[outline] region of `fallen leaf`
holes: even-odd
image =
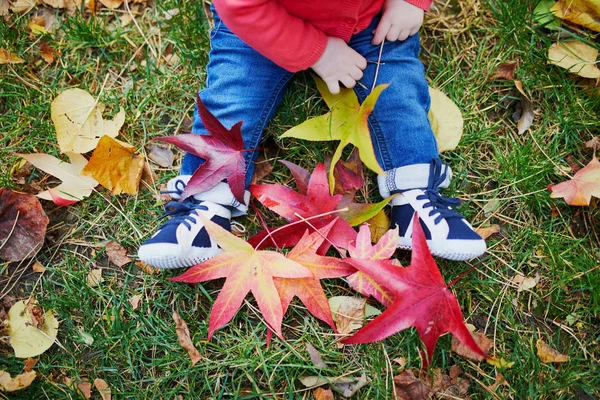
[[[582,77],[596,79],[600,78],[600,69],[595,64],[597,58],[599,53],[597,49],[579,41],[571,41],[567,42],[559,42],[552,44],[548,51],[548,55],[549,63],[565,69]]]
[[[187,134],[157,138],[153,140],[165,142],[174,145],[187,152],[202,158],[204,162],[196,169],[181,195],[180,202],[195,194],[207,191],[226,179],[235,198],[242,203],[245,203],[244,198],[245,189],[244,184],[246,171],[244,153],[244,144],[241,133],[242,121],[238,122],[228,131],[208,109],[207,109],[198,95],[197,100],[198,111],[206,130],[210,133],[206,135]]]
[[[576,173],[572,179],[558,184],[549,186],[552,198],[564,198],[568,205],[577,206],[585,206],[589,205],[592,196],[600,199],[600,163],[594,155],[590,163]]]
[[[104,278],[102,276],[102,268],[96,268],[98,269],[93,269],[88,273],[87,278],[87,284],[89,287],[93,287],[97,286],[101,283],[104,282]]]
[[[38,1],[39,0],[15,0],[17,1],[12,1],[11,4],[10,8],[14,13],[19,14],[25,12],[27,12],[32,9],[37,5]]]
[[[281,138],[295,138],[312,141],[326,141],[339,140],[340,142],[332,158],[329,174],[329,189],[332,194],[335,186],[334,168],[341,156],[343,150],[348,144],[352,144],[359,149],[361,159],[367,168],[381,175],[385,173],[376,159],[367,120],[375,106],[377,100],[382,92],[389,84],[377,85],[361,105],[353,89],[342,89],[338,95],[332,95],[324,82],[320,79],[315,78],[318,89],[330,109],[328,113],[308,120],[290,129],[282,134]]]
[[[45,269],[39,262],[35,262],[33,266],[32,265],[32,270],[37,273],[42,273],[46,271],[46,267]]]
[[[251,185],[258,184],[266,177],[270,175],[273,170],[273,166],[265,159],[261,157],[255,162],[255,167],[254,174],[250,183]]]
[[[517,124],[518,134],[520,135],[527,131],[531,126],[533,124],[534,116],[533,110],[531,105],[531,101],[526,97],[521,97],[521,116]]]
[[[36,365],[39,360],[39,358],[28,358],[24,360],[24,373],[32,371],[34,366]]]
[[[35,15],[30,18],[30,19],[28,23],[28,27],[33,34],[36,34],[41,35],[47,33],[48,33],[48,31],[45,26],[46,25],[44,16],[42,15]]]
[[[594,152],[595,150],[596,152],[599,148],[600,150],[600,136],[595,136],[590,140],[585,142],[585,146],[588,148],[592,148]]]
[[[321,388],[317,388],[313,393],[315,400],[333,400],[335,399],[332,391],[329,389],[326,390]]]
[[[453,365],[450,369],[449,374],[443,373],[441,369],[437,368],[434,371],[433,381],[430,386],[438,398],[448,398],[461,399],[467,396],[470,384],[468,379],[459,378],[462,372],[459,365]]]
[[[551,10],[555,15],[562,19],[565,19],[573,23],[586,27],[600,33],[600,3],[596,0],[559,0],[552,6]]]
[[[37,168],[61,180],[62,184],[37,194],[39,198],[52,201],[59,206],[67,206],[75,203],[89,196],[98,184],[96,180],[90,177],[82,175],[82,171],[89,161],[82,155],[75,153],[66,153],[72,163],[65,162],[48,154],[38,153],[33,154],[16,154],[26,160]]]
[[[90,176],[97,180],[102,186],[110,190],[113,195],[124,193],[135,195],[138,191],[145,161],[143,156],[135,154],[135,148],[127,144],[117,140],[109,136],[103,136],[95,149],[89,162],[82,170],[82,174]]]
[[[490,78],[491,79],[501,79],[514,80],[514,73],[518,65],[517,61],[511,61],[500,64]]]
[[[431,389],[425,382],[417,378],[411,370],[405,370],[400,374],[393,377],[395,392],[395,400],[430,400]]]
[[[327,366],[323,360],[317,349],[310,343],[306,341],[306,348],[309,354],[311,360],[316,367],[323,368],[327,368]]]
[[[188,353],[193,365],[194,365],[203,358],[202,357],[197,349],[194,345],[191,339],[189,330],[187,325],[185,321],[181,318],[177,312],[173,312],[173,318],[175,322],[176,326],[176,331],[178,339],[180,344]]]
[[[502,374],[497,372],[495,376],[495,381],[492,385],[487,388],[492,391],[496,391],[499,386],[509,386],[508,382],[506,380]]]
[[[152,144],[149,151],[148,156],[149,159],[163,168],[167,168],[172,166],[174,160],[174,156],[172,151],[168,148]]]
[[[49,219],[44,212],[39,201],[35,196],[18,193],[6,188],[0,188],[0,258],[9,261],[18,261],[35,256],[42,247]]]
[[[143,272],[147,274],[152,275],[158,274],[161,270],[157,268],[155,268],[141,261],[134,262]]]
[[[275,285],[273,281],[274,277],[287,278],[307,278],[313,276],[309,269],[287,258],[282,254],[272,251],[257,251],[249,243],[237,237],[201,215],[199,215],[211,239],[217,242],[223,251],[209,260],[192,267],[183,274],[170,280],[179,282],[192,283],[198,283],[221,278],[227,278],[211,310],[208,329],[208,339],[210,340],[215,330],[227,324],[234,316],[248,293],[252,293],[264,318],[270,329],[282,338],[281,328],[283,313],[281,302]]]
[[[91,398],[91,394],[92,384],[89,382],[85,380],[77,380],[76,387],[79,392],[86,398],[89,399]]]
[[[451,351],[452,351],[461,356],[470,359],[480,362],[486,358],[479,353],[474,351],[464,344],[459,341],[456,337],[452,337],[451,346]],[[486,337],[484,333],[478,332],[473,332],[472,335],[474,340],[481,350],[487,353],[493,346],[493,341]]]
[[[536,22],[545,28],[551,30],[560,30],[560,21],[551,11],[552,6],[555,4],[555,0],[540,0],[533,11],[534,19]]]
[[[482,226],[475,228],[475,232],[484,240],[488,238],[492,235],[495,234],[500,233],[500,228],[498,224],[494,224],[494,225],[482,227],[484,226]]]
[[[511,281],[516,284],[518,285],[518,287],[517,291],[520,292],[526,290],[532,289],[533,288],[537,285],[538,281],[536,278],[530,277],[526,277],[520,274],[518,274],[513,277]]]
[[[559,363],[566,362],[570,361],[570,357],[561,353],[556,350],[552,348],[547,344],[545,343],[543,339],[539,338],[536,343],[537,353],[538,356],[543,363]]]
[[[460,110],[453,101],[442,92],[436,89],[429,88],[431,103],[428,116],[430,121],[431,126],[436,138],[439,152],[452,150],[457,147],[462,136],[464,122],[463,121],[462,114]]]
[[[0,0],[0,16],[4,16],[8,14],[10,6],[10,5],[8,0]]]
[[[123,0],[97,0],[107,8],[113,10],[118,8],[123,4]]]
[[[18,375],[12,378],[10,374],[4,370],[0,370],[0,390],[8,392],[11,392],[23,389],[29,387],[36,377],[36,372],[34,371],[26,372]]]
[[[1,48],[0,49],[0,65],[5,64],[16,64],[23,63],[26,61],[25,60],[17,56],[5,49]]]
[[[65,90],[55,98],[51,105],[51,117],[55,126],[58,143],[62,152],[87,153],[96,147],[102,136],[116,137],[125,120],[125,112],[122,107],[113,120],[105,120],[102,116],[105,108],[104,104],[96,100],[85,90],[75,88]]]
[[[344,397],[351,397],[361,388],[367,385],[369,381],[364,373],[359,378],[343,376],[339,377],[306,376],[299,378],[300,382],[307,388],[314,388],[328,384],[333,384]]]
[[[59,55],[58,51],[55,50],[45,43],[40,44],[40,55],[42,58],[46,63],[51,64],[55,61],[55,56]]]
[[[337,330],[341,335],[346,335],[355,330],[360,328],[364,325],[365,313],[366,299],[362,298],[345,296],[337,296],[329,299],[333,319],[336,324]]]
[[[128,302],[129,302],[132,308],[132,310],[135,310],[140,307],[139,306],[141,302],[142,296],[140,295],[133,295],[133,296],[129,298]]]
[[[416,213],[413,222],[413,246],[411,263],[406,269],[382,260],[367,260],[350,258],[345,261],[373,278],[375,282],[387,287],[394,295],[394,301],[385,311],[351,337],[341,340],[344,344],[365,343],[381,340],[393,334],[414,326],[425,346],[426,350],[422,356],[423,367],[427,369],[433,355],[434,349],[440,335],[450,332],[473,351],[487,358],[487,353],[480,349],[465,325],[458,302],[446,285],[440,272],[428,248],[423,230],[418,221]]]
[[[57,337],[59,323],[50,310],[36,318],[32,313],[32,308],[28,306],[25,301],[18,301],[10,309],[8,313],[8,334],[10,343],[15,352],[15,357],[20,358],[27,358],[34,357],[44,352],[51,347]],[[43,324],[39,323],[40,317],[43,318]]]
[[[106,244],[106,252],[109,259],[112,263],[119,267],[122,267],[127,264],[133,261],[131,258],[127,256],[127,252],[125,248],[119,244],[113,241],[111,241]]]
[[[111,390],[109,386],[103,379],[97,378],[95,379],[94,380],[94,385],[99,392],[102,398],[102,400],[111,400],[112,398]]]
[[[371,239],[373,243],[378,242],[389,229],[390,225],[390,220],[385,211],[382,210],[366,222],[368,224],[371,235]]]

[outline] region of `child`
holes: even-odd
[[[400,192],[391,202],[392,227],[398,225],[401,239],[400,248],[411,249],[412,215],[418,213],[432,254],[452,260],[465,260],[482,255],[487,246],[460,213],[453,209],[461,201],[442,197],[437,189],[447,187],[451,178],[451,169],[439,161],[437,145],[427,116],[430,100],[422,63],[418,59],[420,26],[432,0],[213,0],[215,28],[211,31],[211,48],[207,70],[206,88],[199,93],[203,103],[227,128],[243,119],[242,133],[247,150],[258,148],[263,130],[274,114],[294,73],[309,68],[323,79],[332,93],[339,93],[340,83],[355,90],[361,102],[366,98],[374,81],[381,45],[384,41],[377,83],[391,83],[382,93],[368,121],[376,156],[386,175],[378,177],[379,192],[384,197]],[[246,214],[249,194],[246,190],[246,203],[242,204],[235,199],[226,183],[222,182],[214,188],[181,203],[172,202],[167,205],[167,215],[172,217],[139,250],[140,259],[157,268],[180,268],[196,265],[221,251],[204,229],[197,214],[202,214],[227,229],[231,229],[231,217]],[[168,183],[169,193],[177,200],[191,175],[203,160],[189,153],[184,156],[180,174]],[[247,152],[246,188],[253,174],[256,152]],[[192,134],[206,134],[196,109]]]

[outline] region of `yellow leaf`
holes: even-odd
[[[537,352],[538,356],[543,363],[550,363],[554,362],[555,363],[567,362],[571,359],[569,356],[562,354],[548,345],[540,337],[536,343]]]
[[[371,240],[373,243],[377,243],[385,233],[389,230],[390,226],[390,222],[389,218],[383,210],[382,210],[373,217],[367,221],[367,223],[371,232]]]
[[[36,377],[36,371],[31,371],[15,376],[13,379],[8,372],[4,371],[0,371],[0,390],[4,391],[9,392],[20,390],[29,387]]]
[[[508,369],[512,367],[515,363],[516,362],[510,362],[505,359],[501,357],[500,358],[492,357],[494,358],[490,358],[486,359],[486,362],[491,365],[497,368],[504,369]]]
[[[8,314],[8,332],[10,343],[15,352],[15,356],[19,358],[25,358],[34,357],[44,352],[51,347],[56,338],[59,323],[50,310],[43,315],[35,316],[31,314],[31,307],[27,307],[26,301],[19,301],[12,306]],[[40,325],[40,318],[44,321]]]
[[[310,119],[301,124],[283,133],[282,138],[292,137],[305,140],[316,141],[326,141],[339,140],[340,142],[332,158],[329,173],[330,190],[332,194],[335,186],[334,169],[342,154],[343,150],[348,144],[352,144],[359,149],[359,155],[365,166],[380,175],[385,173],[377,161],[374,151],[367,120],[374,107],[377,100],[382,91],[387,88],[387,84],[379,85],[370,93],[361,106],[355,93],[352,89],[342,89],[339,95],[330,94],[325,84],[320,79],[316,79],[318,88],[330,109],[329,113]]]
[[[56,129],[57,139],[62,152],[86,153],[94,149],[102,136],[116,137],[125,120],[125,113],[122,107],[113,120],[104,120],[102,116],[105,106],[101,102],[97,102],[89,93],[81,89],[68,89],[60,94],[51,104],[51,116]]]
[[[87,284],[89,287],[93,287],[97,286],[101,283],[104,282],[104,278],[102,276],[102,270],[103,269],[99,268],[97,269],[93,269],[88,273],[87,280]]]
[[[460,110],[453,101],[442,92],[433,88],[429,88],[431,100],[431,104],[429,112],[429,118],[432,129],[436,137],[439,152],[452,150],[456,148],[462,136],[463,128],[463,118]]]
[[[100,4],[101,3],[106,7],[112,10],[113,10],[120,7],[122,5],[123,1],[124,0],[99,0]]]
[[[25,60],[13,54],[7,50],[0,48],[0,64],[12,64],[23,63]]]
[[[565,19],[573,23],[578,24],[598,32],[600,32],[600,2],[597,0],[559,0],[552,6],[551,11],[560,18]]]
[[[82,170],[82,174],[91,176],[95,179],[103,186],[111,191],[113,195],[119,194],[124,192],[133,195],[137,194],[143,170],[145,161],[143,156],[135,155],[135,148],[127,144],[114,139],[108,136],[103,136],[95,149],[89,162]]]
[[[596,79],[600,78],[600,69],[594,65],[599,54],[598,50],[580,41],[570,41],[568,42],[559,42],[555,43],[549,48],[548,53],[549,63],[556,65],[580,76],[586,78],[591,78]]]

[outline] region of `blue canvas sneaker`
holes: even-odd
[[[214,240],[210,237],[198,215],[202,215],[227,230],[231,231],[231,217],[244,214],[248,208],[236,201],[226,183],[222,183],[205,193],[188,198],[182,202],[171,201],[165,205],[166,217],[171,217],[168,221],[158,228],[157,232],[148,240],[141,245],[138,251],[139,259],[154,267],[165,269],[190,267],[213,257],[222,251]],[[191,176],[179,176],[168,182],[167,191],[173,199],[178,200]]]
[[[412,249],[412,228],[414,212],[417,213],[425,234],[430,251],[435,256],[458,261],[468,260],[483,255],[486,250],[486,243],[474,230],[469,223],[455,208],[461,205],[460,200],[455,198],[445,198],[439,192],[439,188],[447,187],[451,178],[451,170],[438,159],[434,159],[430,164],[420,164],[405,166],[388,172],[388,176],[380,180],[380,190],[384,193],[386,188],[393,188],[388,193],[399,193],[390,203],[392,207],[391,214],[391,228],[398,227],[400,237],[399,248],[406,249]],[[382,181],[385,186],[384,190],[381,190]],[[386,184],[384,179],[388,179]]]

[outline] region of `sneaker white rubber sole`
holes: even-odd
[[[183,250],[181,245],[173,243],[154,243],[140,246],[138,253],[140,260],[156,268],[165,269],[184,268],[194,266],[215,256],[221,253],[223,249],[217,248],[208,248],[188,247]]]
[[[432,255],[438,257],[455,261],[466,261],[483,255],[486,251],[487,246],[484,240],[457,240],[448,239],[440,241],[428,240],[427,241],[428,246]],[[412,250],[412,238],[400,237],[398,248],[406,250]]]

